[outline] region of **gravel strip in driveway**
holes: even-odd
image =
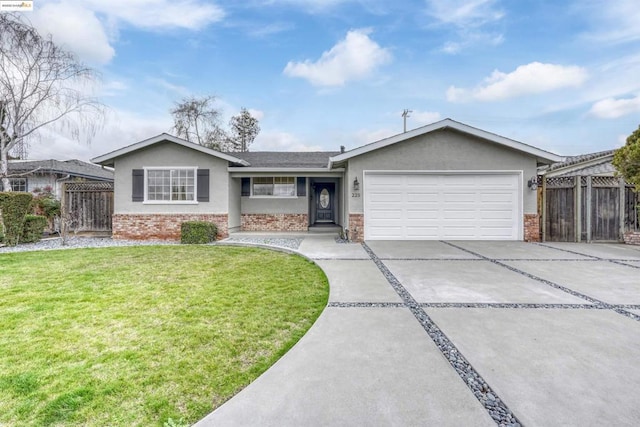
[[[402,299],[441,352],[492,418],[498,425],[514,427],[522,425],[518,419],[481,376],[444,333],[433,321],[424,310],[385,265],[382,261],[366,243],[362,243],[363,247],[394,289]]]

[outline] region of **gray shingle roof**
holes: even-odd
[[[341,153],[339,152],[240,152],[229,153],[250,163],[250,167],[259,168],[327,168],[330,157]]]
[[[598,152],[585,154],[574,156],[566,156],[565,161],[552,164],[547,170],[550,171],[561,168],[589,161],[602,157],[608,158],[608,157],[613,155],[616,150],[612,149]]]
[[[544,173],[550,173],[558,171],[554,176],[578,176],[601,175],[612,175],[616,172],[611,162],[616,149],[612,149],[598,152],[566,157],[565,161],[552,164]],[[566,168],[566,172],[561,171]],[[583,162],[584,166],[580,167]]]
[[[52,159],[48,160],[9,161],[9,169],[10,173],[25,173],[33,171],[40,174],[45,173],[51,173],[69,175],[91,179],[113,181],[114,174],[112,170],[106,169],[94,164],[81,161],[76,159],[64,161]]]

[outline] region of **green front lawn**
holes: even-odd
[[[318,267],[301,257],[263,249],[213,246],[147,246],[0,254],[0,425],[162,425],[170,419],[184,424],[195,422],[236,393],[263,372],[288,350],[308,329],[323,310],[328,298],[328,284],[325,276]]]

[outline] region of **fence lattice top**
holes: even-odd
[[[564,177],[546,177],[546,188],[573,188],[575,185],[575,181],[576,177],[572,176],[568,176]],[[591,176],[591,187],[619,187],[621,178],[609,176]],[[588,185],[587,184],[589,177],[584,176],[580,177],[580,182],[583,187]]]
[[[113,191],[114,187],[114,182],[98,181],[90,181],[88,182],[70,182],[65,184],[65,191],[69,192],[72,191]]]

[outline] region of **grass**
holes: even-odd
[[[327,279],[318,267],[301,257],[263,249],[192,245],[186,246],[148,246],[0,254],[0,425],[159,425],[195,422],[243,388],[281,357],[308,330],[328,301]]]

